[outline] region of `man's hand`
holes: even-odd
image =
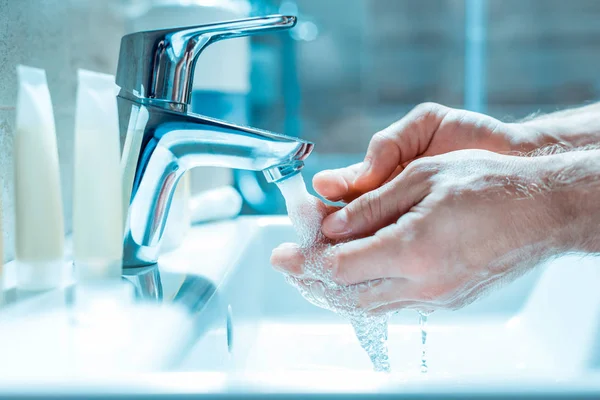
[[[325,235],[335,240],[362,237],[336,246],[327,260],[334,281],[346,285],[358,284],[361,307],[375,313],[404,308],[431,310],[443,308],[455,309],[468,304],[494,285],[514,279],[546,257],[574,248],[573,239],[579,222],[574,222],[572,208],[565,204],[570,195],[568,191],[553,188],[554,182],[570,163],[553,156],[531,158],[508,156],[480,150],[464,150],[418,160],[411,163],[391,181],[351,202],[348,206],[328,216],[324,221],[322,229]],[[273,252],[272,263],[289,273],[302,277],[303,255],[297,248],[288,246]]]
[[[434,103],[425,103],[418,106],[399,121],[374,135],[370,143],[364,162],[340,169],[324,171],[316,175],[313,181],[314,189],[328,200],[349,202],[361,195],[377,188],[397,175],[409,162],[422,157],[438,155],[457,150],[470,149],[479,149],[503,153],[532,151],[535,147],[530,141],[534,136],[533,127],[516,124],[507,124],[485,115],[463,110],[453,109]]]

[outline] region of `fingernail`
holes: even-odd
[[[358,291],[363,293],[368,291],[370,288],[368,283],[364,282],[357,284],[356,287],[358,290]]]
[[[369,286],[372,288],[377,286],[384,282],[384,280],[383,278],[379,278],[374,280],[369,281]]]
[[[373,288],[381,284],[386,279],[382,278],[377,278],[379,279],[372,280],[365,282],[363,282],[356,284],[356,287],[359,292],[367,292],[368,290]]]
[[[291,257],[295,254],[296,250],[294,246],[292,245],[287,244],[283,244],[278,247],[274,249],[273,249],[271,257],[272,259],[276,258],[277,259],[286,259]]]
[[[323,299],[325,296],[325,287],[322,282],[318,281],[316,281],[309,285],[310,289],[310,290],[315,298],[319,299]]]
[[[350,229],[348,226],[348,220],[346,211],[343,209],[332,214],[325,219],[323,223],[323,229],[331,233],[340,234],[349,233]]]
[[[274,268],[287,271],[292,273],[296,272],[297,273],[296,269],[298,269],[298,262],[297,258],[298,254],[297,246],[293,244],[288,244],[286,243],[274,249],[272,252],[270,261]]]
[[[315,175],[315,177],[325,177],[334,175],[334,171],[332,170],[324,170],[317,172]]]
[[[273,249],[275,250],[284,249],[297,249],[298,247],[299,246],[295,243],[288,242],[280,244],[277,248]]]

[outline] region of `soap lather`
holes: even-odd
[[[131,138],[131,142],[141,143],[138,153],[128,155],[124,170],[136,170],[124,185],[132,187],[126,218],[123,257],[124,268],[154,264],[157,260],[168,211],[176,184],[186,170],[199,166],[214,166],[263,171],[269,182],[282,180],[297,173],[312,150],[313,144],[303,140],[249,127],[239,126],[187,112],[190,103],[194,66],[197,58],[208,45],[220,40],[291,28],[296,24],[296,17],[275,15],[199,26],[133,33],[122,38],[116,81],[120,89],[118,104],[122,136]]]

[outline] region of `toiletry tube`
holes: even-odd
[[[4,262],[3,241],[3,220],[2,199],[0,195],[0,307],[4,302]]]
[[[52,104],[44,70],[18,65],[17,70],[19,82],[16,117],[16,131],[14,139],[15,200],[16,234],[17,284],[20,289],[29,290],[44,290],[59,286],[64,282],[66,270],[63,257],[64,239],[64,228],[58,156],[55,127]]]
[[[73,215],[73,228],[74,258],[77,281],[89,283],[110,280],[120,280],[122,271],[123,221],[122,212],[122,187],[120,157],[120,147],[116,98],[116,86],[113,76],[79,69],[75,124],[75,165]]]

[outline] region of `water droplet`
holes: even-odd
[[[421,373],[428,373],[427,356],[426,352],[427,330],[427,322],[429,313],[419,311],[419,324],[421,332],[421,363],[420,367]]]

